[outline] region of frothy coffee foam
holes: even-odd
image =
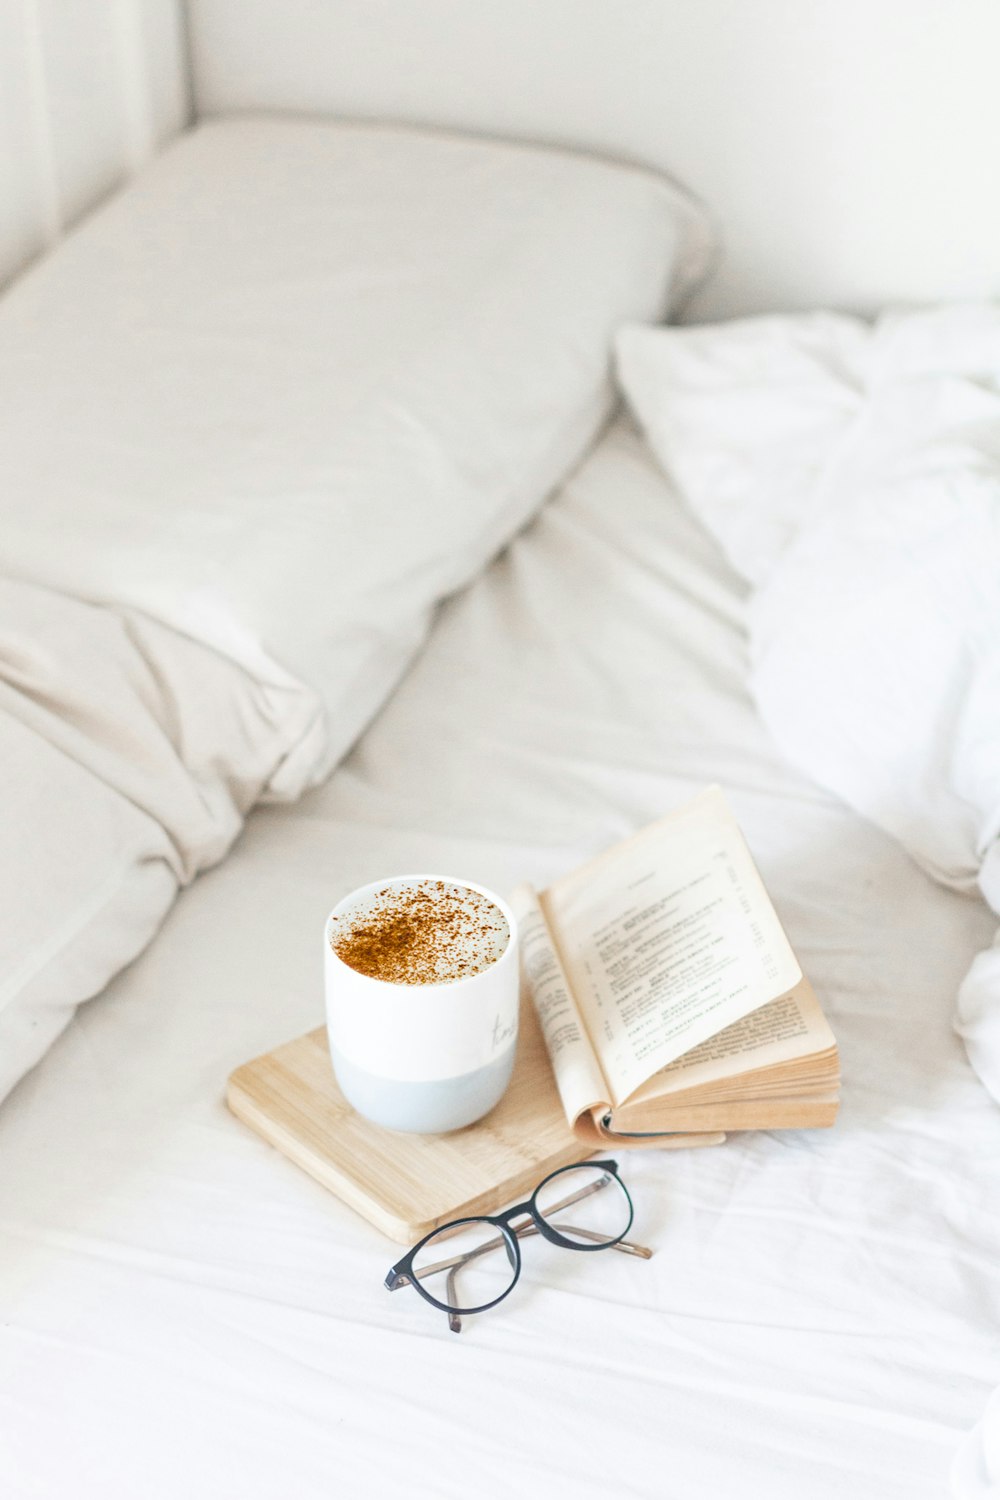
[[[507,920],[495,902],[468,887],[435,879],[388,884],[352,909],[331,920],[330,945],[341,961],[362,974],[391,983],[415,985],[449,983],[474,976],[494,964],[504,953],[511,937]]]

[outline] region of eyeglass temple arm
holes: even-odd
[[[606,1243],[604,1236],[592,1231],[568,1224],[554,1223],[553,1227],[562,1233],[580,1236],[600,1244]],[[653,1250],[649,1248],[621,1239],[608,1247],[635,1256],[646,1259],[652,1258]],[[530,1225],[530,1232],[538,1232],[534,1225]]]
[[[462,1329],[461,1317],[455,1307],[458,1300],[457,1289],[457,1266],[453,1266],[448,1270],[446,1286],[449,1309],[447,1315],[450,1332],[460,1333]],[[472,1258],[471,1255],[465,1258]]]

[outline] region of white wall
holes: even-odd
[[[183,127],[190,110],[182,0],[0,0],[0,283],[55,241],[71,222],[145,160],[159,142]]]
[[[580,146],[658,166],[679,176],[706,198],[723,223],[729,248],[725,267],[696,306],[696,315],[825,304],[868,310],[889,300],[996,295],[1000,290],[1000,3],[996,0],[189,0],[197,107],[208,113],[258,107],[404,119]]]

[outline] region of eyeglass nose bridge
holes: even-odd
[[[488,1221],[510,1230],[516,1241],[537,1234],[558,1247],[563,1248],[568,1243],[545,1219],[530,1201]],[[515,1226],[512,1221],[524,1215],[526,1223]]]

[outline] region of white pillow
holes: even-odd
[[[3,554],[9,572],[92,600],[129,605],[219,648],[259,675],[280,666],[319,690],[329,710],[328,765],[350,745],[412,656],[436,601],[469,580],[526,520],[593,438],[612,404],[611,337],[623,321],[659,318],[702,272],[710,246],[702,215],[682,193],[652,173],[568,153],[377,125],[266,117],[206,122],[171,146],[149,171],[16,285],[0,309],[0,483]]]
[[[820,311],[812,314],[758,317],[690,327],[677,333],[638,327],[621,330],[615,345],[620,384],[657,458],[721,544],[736,568],[751,581],[759,584],[799,528],[822,466],[861,407],[868,342],[867,328],[857,319]]]
[[[205,124],[175,144],[125,193],[96,213],[0,300],[0,674],[3,842],[0,851],[0,1098],[39,1057],[74,1011],[150,940],[181,884],[224,855],[256,799],[293,797],[323,774],[353,741],[405,667],[438,600],[471,577],[534,510],[592,438],[611,404],[611,336],[623,319],[658,316],[701,271],[709,245],[698,210],[659,177],[570,155],[401,130],[296,120],[250,119]]]

